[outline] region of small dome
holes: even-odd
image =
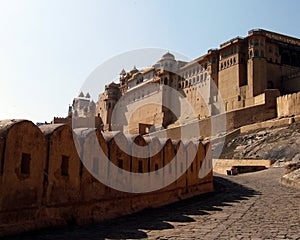
[[[170,59],[174,60],[175,58],[175,56],[169,52],[165,53],[162,57],[162,59]]]
[[[79,95],[77,96],[80,97],[84,97],[84,95],[82,91],[81,91]]]
[[[85,97],[86,98],[90,98],[90,96],[89,92],[88,92]]]

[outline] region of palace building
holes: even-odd
[[[95,115],[101,117],[103,124],[103,130],[120,130],[131,133],[144,133],[190,122],[196,120],[204,119],[225,112],[229,112],[275,101],[277,96],[300,91],[300,39],[260,29],[249,30],[247,37],[237,37],[221,44],[218,49],[211,49],[204,55],[190,62],[186,62],[175,59],[174,55],[168,52],[162,56],[160,60],[149,67],[139,70],[135,67],[129,71],[121,70],[118,84],[113,82],[105,86],[105,91],[100,94],[96,104]],[[192,114],[170,93],[175,89],[189,104],[193,110]],[[116,105],[121,112],[117,116],[113,116]]]

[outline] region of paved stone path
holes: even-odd
[[[108,239],[141,239],[145,238],[154,239],[300,239],[300,190],[291,188],[281,185],[278,181],[282,173],[282,169],[274,168],[262,171],[235,176],[231,176],[215,177],[215,184],[216,192],[202,196],[197,197],[159,209],[149,210],[116,220],[97,225],[81,227],[69,227],[60,229],[46,230],[17,237],[11,237],[5,239],[40,239],[44,240],[57,239],[89,239],[93,240]]]

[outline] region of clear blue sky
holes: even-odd
[[[1,85],[0,104],[0,119],[13,118],[23,118],[38,121],[49,121],[55,116],[66,116],[68,105],[79,92],[82,85],[91,72],[98,66],[110,58],[124,52],[136,49],[150,47],[162,48],[181,53],[186,56],[194,58],[206,53],[208,49],[217,47],[223,42],[237,36],[246,36],[249,29],[262,28],[300,38],[300,1],[255,0],[245,1],[217,1],[213,0],[207,1],[135,1],[117,0],[109,1],[89,0],[85,1],[65,0],[0,0],[0,81]],[[112,79],[99,79],[103,84],[107,84]]]

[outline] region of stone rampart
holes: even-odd
[[[2,120],[0,126],[0,235],[4,235],[46,227],[70,224],[83,224],[101,221],[128,214],[147,208],[157,207],[199,194],[213,191],[213,176],[211,167],[211,157],[209,144],[204,144],[200,142],[185,142],[168,139],[151,138],[138,135],[125,135],[120,132],[112,132],[104,133],[96,129],[78,129],[74,132],[69,125],[59,124],[51,124],[38,127],[28,120]],[[175,176],[175,181],[160,189],[145,193],[133,193],[123,192],[109,187],[96,179],[97,174],[103,174],[104,169],[107,177],[112,181],[118,181],[133,192],[136,187],[130,176],[125,177],[124,171],[130,172],[147,173],[153,172],[157,178],[161,175],[164,182],[168,176]],[[108,158],[108,166],[102,167],[99,153],[95,150],[98,146]],[[135,157],[132,153],[141,151],[138,146],[146,146],[147,155]],[[208,173],[202,178],[197,177],[201,168],[210,168],[203,171]],[[150,180],[150,185],[157,184],[155,177],[142,180],[146,182]],[[112,165],[119,167],[119,174],[115,175]]]

